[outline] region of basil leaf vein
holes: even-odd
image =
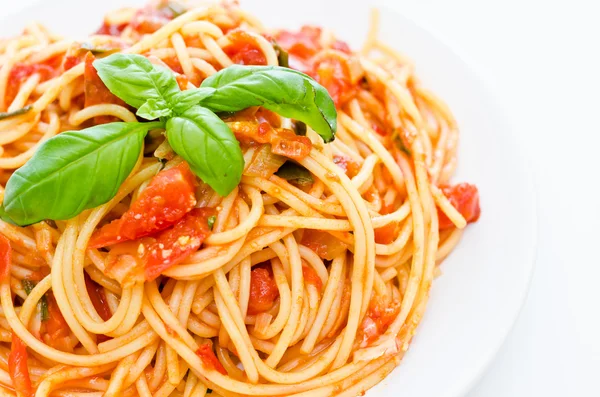
[[[106,203],[114,196],[135,165],[142,148],[144,137],[150,129],[162,127],[160,122],[144,123],[131,123],[117,122],[92,127],[84,130],[64,132],[46,141],[26,164],[15,172],[7,183],[1,214],[10,221],[19,225],[27,225],[46,219],[61,220],[70,219],[84,210]]]
[[[230,129],[219,117],[209,110],[200,106],[193,106],[180,115],[170,118],[166,124],[166,130],[167,138],[173,150],[188,162],[193,172],[216,191],[220,196],[227,196],[240,182],[244,164],[243,155],[239,143]]]
[[[283,116],[291,118],[304,122],[312,128],[322,137],[325,142],[334,140],[337,127],[337,113],[333,101],[325,88],[320,85],[309,76],[303,73],[288,68],[276,66],[247,66],[233,65],[214,74],[203,81],[200,87],[211,87],[215,89],[214,93],[202,100],[199,104],[217,112],[235,112],[253,106],[262,106]]]

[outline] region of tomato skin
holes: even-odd
[[[224,375],[227,375],[227,372],[220,362],[217,358],[214,352],[210,343],[200,344],[196,352],[196,353],[200,358],[205,367],[216,370],[217,371]]]
[[[93,64],[96,58],[91,52],[88,52],[85,57],[84,81],[85,107],[101,104],[116,104],[122,106],[126,106],[125,102],[123,101],[109,91],[100,78]],[[116,118],[112,116],[98,116],[94,118],[94,124],[102,124],[112,122],[116,120]]]
[[[195,192],[195,178],[186,162],[175,167],[157,174],[151,181],[139,197],[123,215],[120,219],[115,220],[96,231],[93,235],[88,245],[89,248],[98,248],[130,240],[134,240],[167,228],[179,220],[196,205]]]
[[[199,209],[194,209],[172,227],[161,232],[156,237],[156,241],[147,247],[147,255],[145,259],[145,277],[146,281],[151,281],[155,279],[165,270],[185,260],[189,255],[198,250],[204,241],[211,233],[208,224],[208,218],[216,214],[216,210],[209,208],[203,208]]]
[[[267,65],[267,61],[265,56],[256,43],[255,39],[245,31],[240,29],[235,29],[226,34],[231,43],[224,47],[223,50],[231,59],[233,63],[243,65]]]
[[[34,393],[29,374],[29,370],[27,362],[28,356],[26,346],[20,338],[13,332],[12,339],[11,350],[8,357],[8,366],[9,374],[16,392],[19,397],[33,397]]]
[[[462,183],[452,186],[441,186],[441,190],[453,206],[465,219],[469,223],[475,222],[479,219],[481,212],[479,201],[479,195],[477,187],[474,185],[466,183]],[[454,225],[446,215],[442,211],[438,209],[439,229],[441,230],[454,227]]]
[[[347,249],[347,245],[342,242],[330,234],[319,230],[306,229],[303,235],[302,244],[309,248],[319,255],[322,259],[331,260],[340,255]]]
[[[320,293],[322,289],[323,285],[321,278],[320,278],[316,272],[312,267],[305,264],[304,263],[302,267],[303,275],[303,276],[305,283],[314,285]]]
[[[386,305],[384,300],[377,297],[378,296],[373,296],[370,303],[369,308],[361,325],[356,339],[362,339],[360,347],[366,347],[387,330],[387,329],[397,316],[400,309],[400,303],[395,301],[387,305]]]
[[[274,302],[279,295],[279,292],[270,265],[257,265],[252,269],[251,274],[250,297],[248,304],[248,314],[253,315],[270,310],[273,306]]]
[[[10,270],[12,262],[12,249],[10,244],[10,240],[4,236],[5,235],[0,234],[0,281],[5,281],[10,279]]]

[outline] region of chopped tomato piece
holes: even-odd
[[[291,68],[305,72],[310,72],[311,58],[323,49],[321,42],[322,29],[314,26],[303,26],[298,32],[282,31],[278,32],[275,38],[278,44],[289,53],[289,62]],[[332,49],[350,54],[350,48],[345,42],[337,40],[331,46]]]
[[[376,296],[373,296],[370,303],[369,308],[363,321],[359,329],[357,339],[362,339],[360,347],[366,347],[378,337],[386,331],[389,326],[394,320],[399,312],[400,306],[399,302],[394,301],[387,305],[383,301]]]
[[[349,157],[345,156],[335,155],[333,158],[333,162],[343,169],[346,174],[350,179],[357,175],[360,170],[360,165]]]
[[[161,60],[170,68],[170,69],[179,74],[183,74],[183,70],[180,63],[179,59],[176,57],[168,57]]]
[[[41,329],[42,340],[47,344],[57,349],[65,351],[69,349],[69,345],[67,340],[70,334],[70,329],[64,318],[52,293],[49,292],[45,294],[47,302],[48,312],[48,319],[42,322],[42,331]]]
[[[215,210],[210,208],[203,208],[192,210],[171,227],[152,236],[133,241],[122,243],[114,246],[109,253],[106,260],[106,273],[123,284],[130,284],[143,281],[151,281],[157,278],[162,272],[186,259],[191,254],[199,249],[203,242],[210,234],[210,230],[208,226],[208,218],[215,214]]]
[[[270,143],[272,152],[295,160],[300,161],[309,155],[312,145],[310,139],[304,136],[298,136],[291,130],[283,128],[273,128],[269,123],[265,122],[256,123],[249,121],[236,121],[228,124],[240,142],[252,145],[258,143]]]
[[[270,310],[273,306],[274,302],[279,295],[279,292],[270,265],[256,265],[251,272],[250,297],[248,305],[248,314],[256,314]]]
[[[125,106],[125,102],[110,92],[108,88],[104,84],[100,78],[93,64],[96,58],[91,52],[88,52],[85,57],[84,83],[85,103],[85,107],[101,104],[115,104]],[[112,116],[98,116],[93,119],[96,124],[102,124],[112,122],[116,120],[116,118]]]
[[[10,269],[12,262],[12,249],[9,241],[4,235],[0,234],[0,281],[4,281],[9,279],[10,275]]]
[[[8,364],[9,374],[18,397],[34,397],[34,392],[29,374],[29,370],[27,362],[28,356],[26,346],[20,338],[13,332],[12,339],[11,350],[8,357]]]
[[[130,24],[133,29],[142,34],[149,34],[153,33],[171,21],[174,17],[172,9],[168,7],[163,7],[158,9],[152,6],[148,6],[138,10],[132,19]]]
[[[210,343],[200,344],[196,352],[196,353],[200,358],[204,366],[210,369],[215,370],[219,372],[224,375],[227,375],[227,372],[216,356],[214,352]]]
[[[123,31],[127,26],[129,24],[125,23],[119,25],[109,24],[105,21],[104,21],[102,26],[94,33],[100,35],[120,36]]]
[[[185,260],[189,255],[198,250],[204,241],[211,233],[208,223],[208,218],[216,214],[215,210],[210,208],[202,208],[200,209],[194,209],[170,229],[165,230],[156,236],[156,241],[151,245],[147,247],[147,255],[145,259],[145,276],[147,281],[152,281],[157,277],[165,270]]]
[[[245,31],[240,29],[236,29],[231,31],[226,35],[231,43],[224,47],[223,50],[231,59],[233,63],[244,65],[267,65],[267,61],[265,56],[253,37]]]
[[[302,269],[303,273],[303,277],[306,283],[314,285],[320,293],[322,289],[323,285],[321,278],[320,278],[316,272],[312,267],[305,264],[303,264]]]
[[[317,230],[308,229],[305,230],[303,235],[302,244],[309,248],[319,255],[322,259],[331,260],[347,251],[347,245],[330,234],[329,233]]]
[[[479,201],[479,195],[477,187],[474,185],[466,183],[461,183],[453,186],[442,186],[441,189],[444,194],[457,211],[463,216],[468,223],[476,222],[479,218],[481,211]],[[439,229],[446,229],[454,227],[454,225],[448,217],[443,212],[438,209]]]
[[[7,107],[14,99],[19,91],[21,84],[31,76],[36,73],[40,75],[40,82],[43,82],[52,78],[57,74],[57,69],[55,65],[56,58],[50,58],[48,61],[36,64],[17,64],[13,66],[9,75],[5,93],[5,103]]]
[[[309,73],[317,82],[327,89],[335,104],[338,108],[342,106],[356,94],[357,90],[357,85],[352,83],[351,72],[347,61],[341,57],[332,54],[318,59],[312,64],[312,69]]]
[[[140,238],[165,229],[179,220],[196,205],[195,192],[195,178],[186,162],[175,167],[157,174],[151,181],[139,197],[123,215],[120,219],[114,221],[104,226],[94,233],[88,246],[90,248],[98,248],[117,243]]]

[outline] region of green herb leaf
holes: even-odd
[[[214,224],[216,221],[216,216],[214,215],[210,216],[209,216],[207,220],[208,226],[210,230],[213,230]]]
[[[19,225],[27,225],[46,219],[61,220],[70,219],[86,209],[95,207],[109,201],[116,193],[133,168],[141,151],[145,135],[151,129],[163,127],[161,122],[143,123],[128,123],[118,122],[95,126],[84,130],[64,132],[50,139],[43,144],[29,161],[11,176],[6,186],[3,207],[3,212],[10,220]]]
[[[294,182],[300,185],[309,185],[314,182],[313,178],[310,172],[305,168],[293,162],[288,161],[283,165],[279,169],[275,174],[281,178]]]
[[[6,119],[11,117],[18,116],[24,114],[28,112],[32,109],[32,106],[24,106],[26,107],[10,112],[0,112],[0,120]]]
[[[212,87],[217,90],[199,104],[217,112],[224,112],[238,111],[253,106],[262,106],[283,116],[302,121],[311,127],[322,137],[325,142],[329,142],[334,139],[337,126],[337,113],[333,101],[324,87],[320,85],[307,75],[291,69],[277,66],[250,66],[232,65],[205,79],[202,83],[201,87]]]
[[[102,59],[96,60],[93,64],[101,79],[110,91],[131,106],[138,109],[143,107],[144,111],[139,116],[144,118],[151,117],[154,113],[150,113],[149,110],[158,111],[151,106],[169,106],[170,98],[180,92],[178,85],[173,72],[161,66],[152,64],[148,59],[141,55],[117,53]],[[144,106],[146,102],[152,100],[152,104]]]
[[[50,318],[49,313],[48,307],[48,303],[46,295],[43,295],[39,302],[39,306],[41,315],[41,319],[42,321],[46,321]]]
[[[166,124],[166,132],[169,143],[173,150],[188,162],[193,172],[222,196],[227,196],[240,182],[244,164],[243,157],[239,143],[227,125],[211,111],[200,106],[194,106],[183,113],[168,120]]]
[[[33,289],[36,285],[36,284],[34,281],[26,279],[22,279],[21,284],[27,295],[29,295]]]
[[[193,106],[197,105],[198,103],[212,95],[216,90],[213,88],[208,87],[204,88],[200,88],[182,91],[176,94],[171,97],[171,102],[174,112],[178,114],[184,113],[187,110]]]

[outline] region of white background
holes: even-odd
[[[518,133],[520,143],[528,152],[537,183],[540,234],[537,264],[529,295],[520,317],[502,349],[483,378],[467,397],[545,396],[600,396],[600,261],[597,251],[600,240],[600,64],[600,2],[596,0],[387,0],[388,5],[441,35],[480,72],[507,110]],[[36,0],[0,0],[0,13],[12,13]]]

